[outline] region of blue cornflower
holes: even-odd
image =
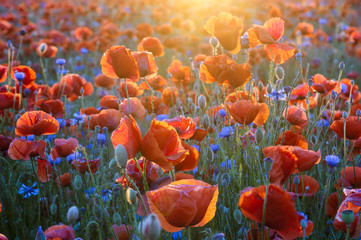
[[[56,60],[56,64],[60,66],[63,66],[66,62],[66,60],[61,58],[60,58]]]
[[[196,151],[199,151],[199,145],[193,144],[195,145],[190,145],[198,150]]]
[[[80,52],[85,55],[86,54],[88,53],[88,49],[87,49],[83,47],[83,48],[80,49]]]
[[[217,144],[213,144],[210,146],[213,152],[216,152],[220,150],[220,146]]]
[[[87,115],[83,114],[81,116],[80,112],[76,113],[73,114],[74,118],[75,124],[79,124],[83,123],[86,116]]]
[[[91,195],[95,193],[95,187],[89,187],[87,191],[84,192],[88,194]]]
[[[218,113],[221,117],[225,117],[227,115],[226,111],[222,108],[223,109],[219,109]]]
[[[22,82],[25,77],[25,74],[22,72],[20,72],[16,71],[14,75],[14,76],[16,79],[17,80],[20,82]]]
[[[34,196],[38,195],[39,191],[39,189],[35,189],[35,188],[37,184],[35,181],[34,184],[31,186],[27,186],[23,184],[20,187],[18,193],[21,195],[23,195],[23,198],[29,198],[30,196]]]
[[[156,119],[156,120],[161,121],[168,119],[168,116],[165,114],[161,114],[157,116]]]
[[[97,136],[97,140],[98,144],[101,144],[102,145],[106,143],[106,138],[105,134],[102,134],[98,133]]]
[[[112,198],[112,191],[108,189],[104,189],[101,191],[102,199],[105,203],[106,202],[111,200]]]
[[[323,25],[326,24],[327,24],[327,19],[321,18],[319,20],[319,24]]]
[[[231,169],[232,165],[232,161],[230,160],[228,160],[228,168]],[[224,161],[220,163],[220,165],[223,169],[226,165],[226,162]],[[235,165],[235,160],[233,160],[233,165]]]
[[[73,153],[69,155],[66,157],[67,162],[71,162],[71,161],[75,160],[75,153]],[[78,157],[80,154],[80,152],[78,152]]]
[[[332,167],[336,167],[340,161],[340,158],[338,156],[334,155],[327,155],[325,158],[325,160],[328,166]]]
[[[267,97],[268,97],[274,101],[285,101],[286,99],[286,95],[284,90],[283,89],[278,91],[274,90],[270,93],[265,95]]]
[[[329,125],[329,121],[326,119],[322,119],[318,121],[318,126],[321,127],[327,127]]]
[[[42,229],[42,226],[39,226],[35,239],[36,240],[46,240],[46,237]]]
[[[233,132],[234,134],[234,129],[232,127],[228,126],[224,127],[223,127],[221,131],[221,132],[218,133],[219,138],[229,137]]]

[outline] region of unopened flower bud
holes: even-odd
[[[299,52],[295,55],[297,61],[300,62],[302,61],[302,54],[303,53]]]
[[[76,206],[72,206],[71,209],[70,207],[67,213],[67,220],[70,225],[74,224],[77,220],[78,219],[79,211],[77,207]]]
[[[214,49],[218,48],[220,44],[217,38],[213,36],[209,39],[209,43],[212,47]]]
[[[42,226],[39,226],[35,239],[36,240],[46,240],[46,238],[45,234],[42,229]],[[5,239],[7,239],[6,237]]]
[[[50,207],[50,212],[52,215],[56,215],[57,213],[57,206],[55,202],[53,202]]]
[[[309,79],[308,82],[309,87],[311,87],[313,84],[314,83],[312,79]]]
[[[112,219],[113,217],[113,223],[118,225],[121,226],[122,224],[122,219],[119,213],[114,213]]]
[[[342,117],[346,119],[348,116],[347,112],[345,110],[342,114]]]
[[[206,99],[204,95],[200,95],[198,98],[198,105],[201,109],[202,110],[204,111],[206,108],[206,103],[207,105],[206,100]]]
[[[47,47],[48,47],[46,43],[42,43],[39,48],[40,52],[41,56],[42,55],[47,51]]]
[[[267,86],[267,93],[270,94],[271,94],[273,90],[272,86],[268,83]]]
[[[81,189],[82,185],[82,178],[78,175],[77,175],[74,180],[74,188],[79,191]]]
[[[300,222],[301,227],[304,229],[307,227],[307,221],[304,219],[303,218]]]
[[[333,90],[332,90],[331,94],[331,98],[334,99],[338,98],[337,97],[337,92]]]
[[[298,186],[300,182],[300,180],[298,176],[296,175],[294,178],[293,184],[294,182],[295,186]]]
[[[267,157],[263,160],[264,164],[264,167],[266,171],[267,174],[267,176],[272,168],[273,163],[273,159],[269,157]]]
[[[285,86],[284,89],[285,93],[288,95],[291,91],[292,90],[290,86]]]
[[[127,151],[123,145],[120,144],[119,143],[115,149],[115,156],[114,156],[117,163],[120,168],[124,168],[125,167],[127,163],[128,157]]]
[[[205,129],[209,129],[208,128],[210,125],[210,119],[208,115],[206,114],[204,114],[202,120],[202,124]]]
[[[241,225],[243,216],[240,210],[238,209],[237,209],[233,212],[233,216],[235,220],[239,225],[240,223]]]
[[[258,145],[259,144],[261,143],[263,139],[263,135],[264,135],[262,130],[261,128],[257,128],[255,135],[255,139]]]
[[[285,75],[284,70],[281,66],[278,66],[276,69],[275,73],[276,77],[278,80],[283,80],[284,78],[284,73]]]
[[[155,240],[159,239],[162,227],[161,229],[161,226],[158,217],[154,214],[153,213],[147,216],[147,217],[142,224],[142,235],[144,240]]]
[[[345,68],[345,65],[343,61],[341,61],[339,65],[339,69],[342,70]]]
[[[134,204],[132,205],[136,204],[137,200],[137,195],[136,191],[130,188],[127,188],[126,193],[126,198],[129,204]]]

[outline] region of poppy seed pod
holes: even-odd
[[[82,185],[82,180],[80,176],[78,175],[77,175],[74,180],[74,184],[73,182],[75,189],[79,191],[81,189]]]
[[[148,215],[141,226],[142,226],[141,232],[144,240],[155,240],[159,238],[160,237],[161,229],[162,229],[158,218],[157,215],[153,214]]]
[[[67,219],[68,223],[72,225],[73,224],[77,221],[79,213],[79,211],[77,207],[76,206],[72,206],[71,209],[70,207],[67,213]]]
[[[207,105],[206,99],[204,95],[200,95],[198,98],[198,105],[201,109],[202,110],[204,111],[206,108],[206,103]]]
[[[137,203],[137,195],[136,191],[130,188],[127,188],[126,193],[126,198],[128,202],[128,203],[133,205]]]
[[[347,225],[349,225],[353,223],[354,219],[354,212],[351,210],[344,210],[341,215],[342,217],[342,221]]]
[[[126,166],[127,162],[127,158],[128,154],[127,151],[123,145],[120,144],[119,143],[115,149],[115,159],[120,168],[122,168]]]
[[[121,226],[122,224],[122,219],[119,213],[114,213],[112,219],[113,217],[113,223],[118,225]]]

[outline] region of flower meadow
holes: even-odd
[[[226,240],[359,239],[361,231],[361,94],[359,90],[361,69],[361,2],[357,0],[253,0],[193,0],[1,0],[0,8],[0,240],[54,240],[97,239],[128,240],[188,239]]]

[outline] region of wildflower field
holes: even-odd
[[[361,85],[361,0],[353,0],[141,0],[0,0],[0,240],[86,240],[90,239],[105,240],[226,240],[360,239],[361,229]]]

